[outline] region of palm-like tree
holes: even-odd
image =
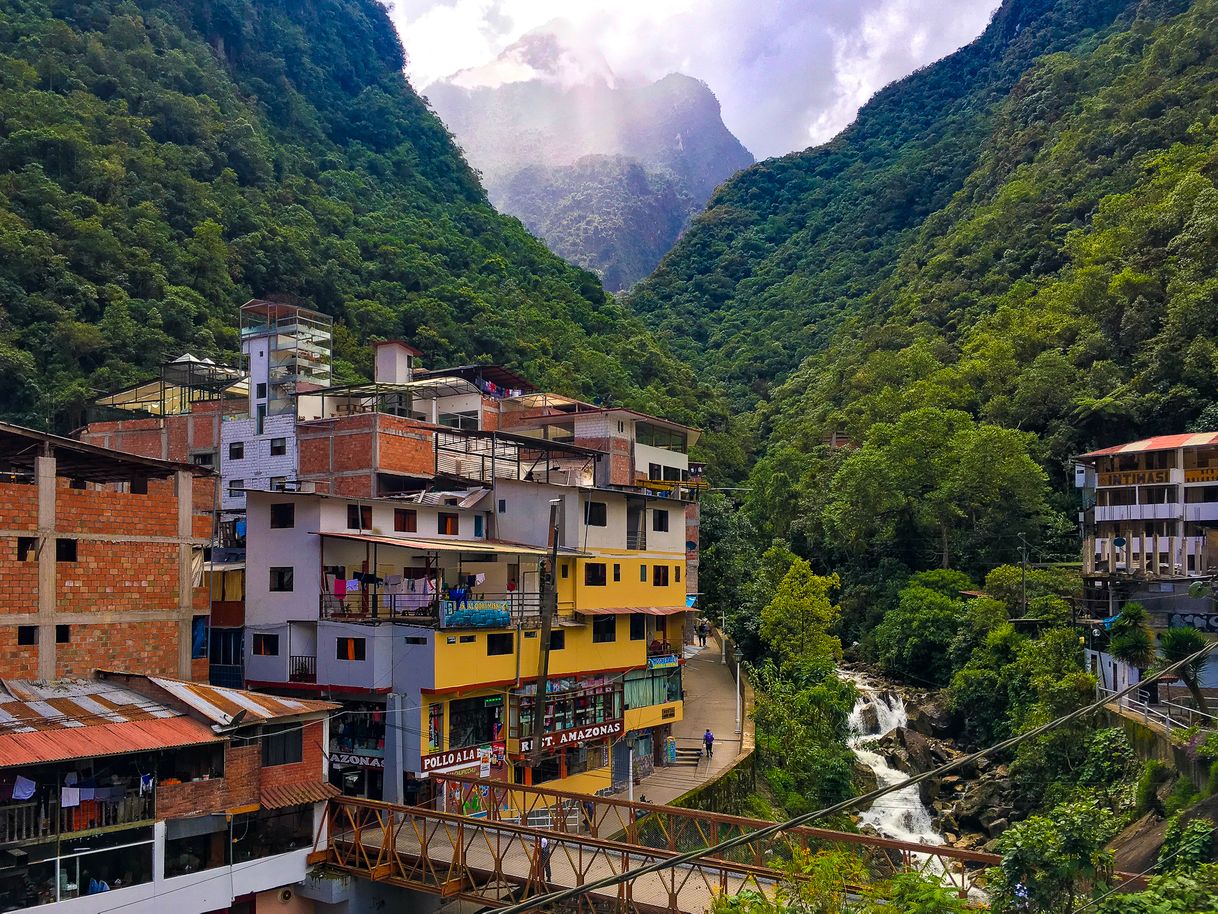
[[[1148,614],[1141,603],[1133,602],[1126,605],[1113,623],[1109,644],[1109,653],[1117,659],[1141,670],[1148,666],[1155,660],[1156,652],[1150,629],[1147,624]]]
[[[1183,627],[1167,629],[1159,634],[1159,649],[1164,659],[1169,665],[1185,659],[1201,650],[1209,641],[1196,629]],[[1200,688],[1201,675],[1210,658],[1206,655],[1193,660],[1181,667],[1177,674],[1191,694],[1199,710],[1204,713],[1208,713],[1208,706]]]

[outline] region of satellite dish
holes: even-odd
[[[1126,538],[1120,536],[1116,536],[1113,541],[1114,546],[1118,548],[1122,548],[1126,546],[1127,542]]]

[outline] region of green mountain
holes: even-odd
[[[500,186],[498,208],[517,217],[553,251],[573,263],[597,273],[608,290],[622,290],[650,272],[672,246],[686,222],[698,209],[681,181],[670,172],[646,167],[636,160],[623,156],[587,156],[567,166],[532,165],[520,169]]]
[[[337,374],[352,379],[370,372],[369,338],[404,337],[422,348],[427,365],[488,359],[511,365],[538,381],[578,395],[695,417],[703,409],[696,381],[628,310],[607,298],[597,278],[553,256],[515,220],[496,213],[448,133],[403,77],[404,54],[384,9],[376,0],[10,0],[0,18],[0,377],[0,414],[11,420],[70,427],[96,393],[149,376],[158,363],[186,351],[223,360],[237,357],[236,306],[252,296],[291,294],[336,317]]]
[[[631,301],[689,358],[730,383],[740,404],[759,402],[758,425],[765,446],[752,480],[754,515],[778,533],[807,538],[810,548],[831,547],[823,493],[843,455],[821,443],[833,431],[861,442],[872,428],[923,408],[959,410],[981,422],[1035,433],[1032,449],[1067,507],[1069,457],[1091,446],[1199,426],[1218,427],[1218,27],[1218,3],[1009,0],[977,43],[885,90],[859,114],[858,122],[830,145],[753,167],[719,190],[708,209]]]

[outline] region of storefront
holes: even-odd
[[[373,702],[345,702],[343,712],[335,716],[331,726],[330,751],[330,782],[341,789],[345,795],[379,800],[383,797],[385,726],[385,705]]]

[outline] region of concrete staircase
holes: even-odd
[[[696,767],[704,757],[703,751],[699,748],[687,747],[678,747],[676,750],[676,760],[673,764],[679,766],[687,766]]]

